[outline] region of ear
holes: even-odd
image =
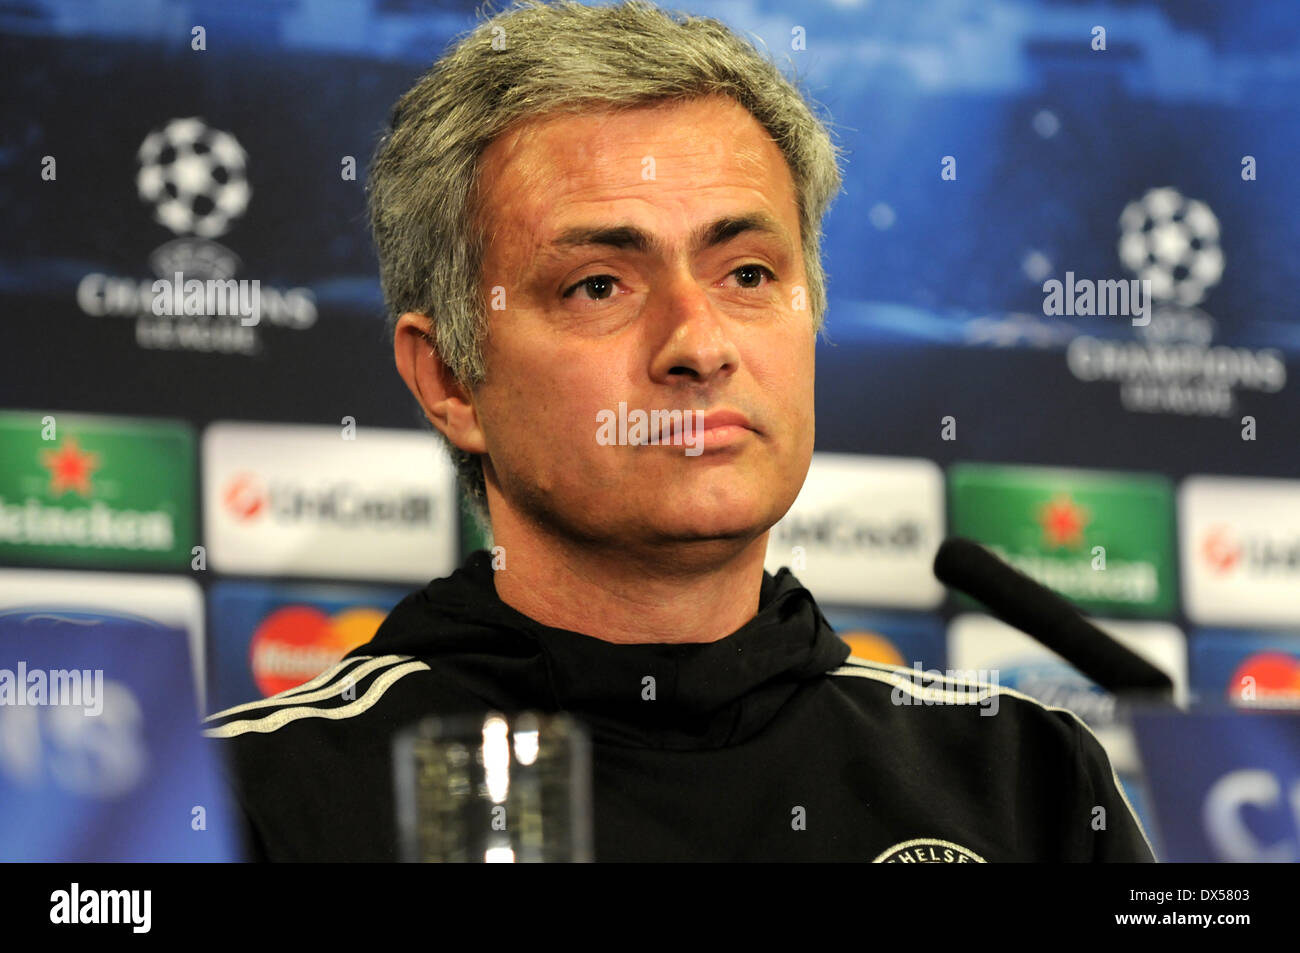
[[[424,315],[408,312],[400,317],[395,330],[394,343],[395,362],[400,375],[419,403],[427,419],[459,449],[474,454],[486,454],[486,446],[471,394],[444,363],[430,343],[434,336],[432,320]]]

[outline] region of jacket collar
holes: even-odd
[[[453,575],[434,581],[396,606],[370,643],[351,654],[397,653],[417,656],[495,708],[507,712],[528,708],[551,712],[565,710],[588,724],[597,740],[633,746],[684,749],[713,748],[741,742],[762,729],[803,683],[839,666],[851,651],[833,632],[809,593],[786,568],[774,576],[764,572],[758,614],[734,633],[711,643],[618,644],[585,634],[543,625],[503,603],[496,594],[489,552],[481,550],[470,555]]]

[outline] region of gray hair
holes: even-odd
[[[634,107],[722,94],[740,103],[765,128],[786,159],[795,186],[809,303],[815,328],[822,329],[826,307],[825,277],[820,256],[821,218],[840,189],[839,148],[803,96],[771,60],[716,19],[667,12],[644,0],[630,0],[614,6],[591,6],[571,0],[524,0],[472,29],[400,98],[372,159],[367,186],[370,218],[378,255],[390,340],[401,314],[412,311],[433,318],[430,345],[459,381],[469,389],[486,378],[482,349],[488,320],[480,289],[485,227],[479,202],[479,156],[493,140],[514,123],[554,113]],[[488,524],[482,460],[448,443],[467,506],[484,527]]]

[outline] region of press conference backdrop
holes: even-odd
[[[1114,723],[1114,701],[1056,657],[940,588],[928,566],[945,533],[970,535],[1068,598],[1174,675],[1180,699],[1191,704],[1294,709],[1300,700],[1300,332],[1294,289],[1299,282],[1300,6],[1290,2],[975,0],[699,0],[686,6],[760,40],[826,109],[846,155],[844,192],[825,221],[829,337],[818,345],[817,450],[802,496],[770,536],[769,568],[790,565],[858,654],[912,668],[997,671],[1002,683],[1079,712],[1098,732],[1128,782],[1139,758]],[[299,685],[369,636],[394,602],[485,543],[459,514],[452,471],[394,371],[364,210],[365,164],[394,101],[474,17],[472,2],[111,2],[0,0],[0,42],[7,75],[2,110],[0,272],[0,608],[144,615],[188,633],[203,711],[217,710]],[[258,280],[261,318],[255,325],[179,294],[156,314],[155,280]],[[0,784],[28,784],[11,745],[0,745]]]

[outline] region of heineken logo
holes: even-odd
[[[193,533],[193,449],[189,428],[173,423],[83,415],[0,413],[0,454],[13,464],[0,473],[0,556],[41,563],[177,566],[188,564]]]
[[[29,499],[21,503],[9,503],[0,496],[0,543],[24,544],[40,546],[69,546],[162,551],[170,550],[176,542],[172,518],[167,512],[114,509],[98,501],[85,508],[73,508],[44,506],[37,500]]]
[[[92,547],[115,547],[150,550],[169,550],[175,541],[172,516],[166,512],[114,508],[101,501],[93,501],[89,507],[47,506],[39,499],[30,497],[21,503],[8,503],[0,497],[0,541],[41,545],[67,544]],[[101,465],[101,454],[82,450],[75,437],[69,437],[57,449],[41,451],[41,463],[49,471],[48,496],[58,498],[72,491],[85,499],[92,495],[92,475]]]
[[[49,469],[50,476],[49,494],[57,496],[69,491],[74,491],[84,497],[91,496],[90,476],[99,467],[100,455],[95,453],[84,452],[79,448],[75,439],[71,438],[66,441],[65,445],[57,450],[45,451],[41,454],[43,465]]]
[[[1048,503],[1038,507],[1038,518],[1043,530],[1045,546],[1056,548],[1077,548],[1083,544],[1083,532],[1089,521],[1089,512],[1074,502],[1068,494],[1061,494]]]
[[[955,464],[951,472],[952,532],[976,539],[1018,570],[1092,612],[1120,611],[1162,615],[1175,611],[1175,552],[1172,490],[1166,478],[1149,475],[1072,469],[969,464]]]
[[[1153,603],[1160,595],[1160,581],[1156,566],[1146,561],[1131,561],[1109,558],[1103,571],[1094,567],[1094,562],[1088,559],[1076,560],[1011,551],[995,544],[986,544],[998,557],[1029,577],[1069,598],[1082,602],[1104,602],[1114,604],[1143,605]]]

